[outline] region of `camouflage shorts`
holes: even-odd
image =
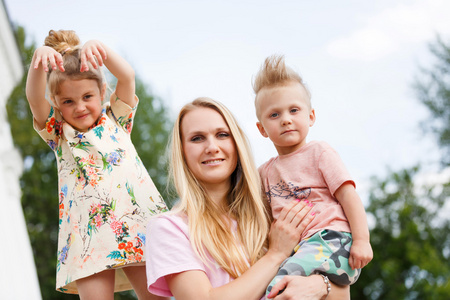
[[[293,255],[285,260],[279,269],[278,273],[269,285],[265,294],[269,294],[272,287],[286,275],[295,275],[306,276],[319,273],[328,276],[331,281],[339,285],[349,285],[355,283],[359,276],[361,271],[360,269],[351,270],[348,260],[350,253],[350,249],[352,242],[352,238],[350,233],[340,232],[329,230],[324,230],[315,234],[309,238],[301,241],[295,249]]]

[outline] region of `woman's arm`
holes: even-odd
[[[86,61],[89,61],[95,69],[104,64],[108,69],[117,79],[117,83],[115,93],[120,100],[126,103],[133,108],[137,104],[137,100],[135,97],[135,74],[134,70],[128,62],[113,50],[101,42],[96,40],[91,40],[84,44],[81,53],[81,72],[89,70],[89,67]]]
[[[269,294],[270,299],[279,300],[322,300],[326,298],[328,300],[350,300],[350,286],[340,286],[330,282],[331,284],[331,289],[329,295],[327,290],[328,286],[321,275],[311,275],[307,277],[301,276],[286,276],[276,284],[273,287],[270,296]],[[277,295],[282,289],[284,290],[281,294]],[[276,295],[273,299],[271,295]]]
[[[52,48],[47,46],[43,46],[35,50],[29,69],[26,84],[26,94],[33,116],[37,123],[40,129],[44,128],[48,116],[50,111],[50,103],[46,100],[45,95],[47,79],[46,79],[49,65],[53,70],[59,69],[64,72],[62,55]]]
[[[248,300],[261,298],[267,286],[276,274],[281,263],[291,254],[292,250],[298,242],[300,236],[306,226],[313,218],[309,212],[311,208],[306,205],[304,201],[300,202],[294,201],[283,209],[278,220],[273,223],[269,237],[269,248],[268,252],[240,277],[229,283],[216,288],[212,287],[204,271],[192,270],[170,275],[165,277],[170,290],[177,300],[206,299],[204,300],[212,299],[216,300],[227,299],[231,299],[236,300],[241,299]]]

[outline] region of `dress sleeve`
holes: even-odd
[[[181,218],[175,215],[165,215],[152,218],[147,227],[146,248],[145,252],[146,258],[146,262],[147,284],[149,292],[156,295],[168,297],[172,295],[165,280],[165,276],[191,270],[201,270],[206,272],[204,265],[192,249],[188,234],[188,226]]]
[[[329,146],[325,144],[324,149],[320,157],[319,164],[319,168],[330,191],[333,196],[337,189],[343,184],[347,182],[355,186],[355,184],[343,162],[338,153],[334,149]]]
[[[41,137],[50,147],[54,152],[57,147],[61,138],[62,134],[62,117],[58,110],[51,106],[50,112],[44,127],[42,130],[37,124],[35,119],[33,119],[33,126],[35,130]]]
[[[114,120],[129,134],[131,134],[133,123],[139,100],[135,94],[136,104],[134,107],[130,107],[129,105],[122,101],[113,93],[111,96],[111,113]]]

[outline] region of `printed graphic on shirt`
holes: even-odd
[[[267,199],[270,204],[272,197],[277,197],[283,199],[299,199],[301,200],[306,199],[310,196],[311,192],[311,188],[301,188],[295,185],[291,182],[285,182],[284,180],[280,180],[279,184],[274,185],[270,185],[267,193],[266,191]]]

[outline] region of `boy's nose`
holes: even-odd
[[[284,126],[288,125],[292,123],[291,118],[285,117],[283,117],[281,121],[282,126]]]

